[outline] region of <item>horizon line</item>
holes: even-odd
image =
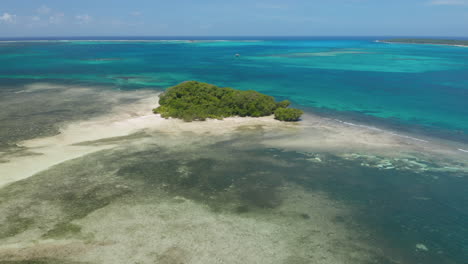
[[[42,36],[4,36],[0,37],[0,39],[30,39],[53,38],[55,39],[62,38],[66,41],[66,38],[169,38],[172,40],[175,38],[328,38],[341,38],[345,37],[350,38],[373,38],[377,37],[384,38],[391,37],[434,38],[457,38],[468,39],[468,36],[460,36],[436,35],[432,36],[428,35],[75,35],[77,36],[69,35],[46,35]]]

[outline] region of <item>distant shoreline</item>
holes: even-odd
[[[436,39],[438,40],[422,39],[390,39],[388,40],[377,40],[375,41],[379,43],[398,44],[410,44],[431,45],[441,45],[445,46],[462,47],[468,47],[468,41],[456,40],[444,40]]]

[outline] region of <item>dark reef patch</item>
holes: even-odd
[[[257,159],[250,159],[254,156],[263,156],[263,151],[242,154],[242,151],[231,149],[228,157],[224,152],[222,156],[206,155],[210,151],[200,149],[199,157],[180,153],[171,153],[179,159],[168,159],[163,155],[147,151],[131,154],[139,156],[138,160],[122,167],[116,174],[124,178],[143,181],[145,188],[163,188],[170,193],[209,204],[213,209],[218,210],[230,203],[229,209],[237,211],[233,206],[246,208],[251,207],[271,208],[276,206],[281,202],[277,194],[277,188],[282,185],[283,180],[286,170],[283,166],[274,165],[271,161],[264,161]]]
[[[75,236],[81,232],[81,227],[75,224],[69,223],[59,222],[61,223],[58,223],[51,229],[46,233],[42,236],[45,238],[59,238],[69,236]]]
[[[7,224],[3,224],[0,228],[0,239],[17,235],[27,230],[34,222],[35,221],[31,218],[24,218],[17,214],[7,215],[5,222],[9,223]]]

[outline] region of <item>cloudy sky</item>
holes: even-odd
[[[186,36],[278,36],[282,35],[321,36],[331,35],[348,36],[392,35],[397,36],[468,36],[468,0],[281,0],[166,0],[0,0],[0,37],[55,36]]]

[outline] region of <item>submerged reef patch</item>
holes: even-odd
[[[406,218],[416,211],[422,212],[439,198],[423,187],[428,177],[409,170],[386,169],[376,166],[365,166],[359,158],[348,159],[328,153],[301,153],[266,147],[260,143],[264,133],[260,128],[236,134],[213,136],[195,136],[190,132],[174,135],[157,133],[121,139],[121,145],[59,164],[29,178],[11,184],[0,189],[0,260],[11,261],[27,259],[57,258],[56,254],[34,243],[54,243],[53,247],[71,247],[58,258],[67,261],[77,260],[94,263],[123,263],[134,257],[142,263],[181,261],[192,263],[208,263],[214,259],[199,253],[218,249],[213,241],[222,246],[223,239],[229,238],[229,247],[249,250],[232,263],[246,263],[259,257],[271,259],[271,263],[284,263],[288,260],[328,263],[339,263],[348,259],[350,263],[393,263],[382,251],[387,249],[366,246],[369,238],[360,234],[372,233],[376,238],[389,231],[378,226],[382,218],[388,221],[387,225],[399,231],[398,220]],[[426,232],[422,222],[415,222],[402,238],[389,236],[404,247],[413,252],[419,234]],[[436,250],[424,252],[424,259],[442,260]],[[216,250],[221,259],[228,259],[232,251]],[[381,180],[389,187],[386,197],[382,196]],[[438,220],[449,208],[440,208],[440,215],[433,216]],[[426,244],[432,249],[443,248],[443,245]],[[441,231],[436,234],[443,240],[449,237]],[[451,254],[461,254],[462,249],[453,248]],[[443,227],[448,235],[455,226]],[[37,252],[25,257],[22,252]],[[402,262],[406,257],[396,257]],[[367,222],[371,229],[362,225]],[[440,183],[448,184],[445,178]]]

